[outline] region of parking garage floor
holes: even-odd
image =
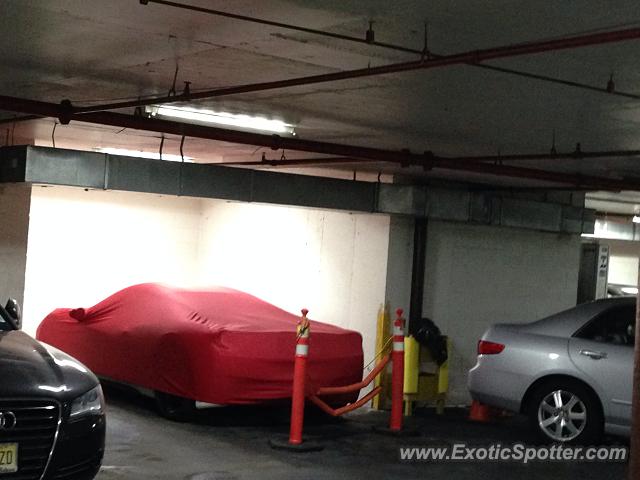
[[[421,412],[407,421],[421,436],[400,438],[385,436],[372,431],[372,426],[384,426],[388,416],[384,413],[372,411],[354,414],[345,419],[334,420],[313,416],[308,420],[304,435],[326,446],[322,452],[298,453],[274,450],[268,444],[269,439],[287,432],[288,414],[285,408],[222,408],[203,411],[195,421],[188,423],[174,423],[156,415],[152,401],[132,393],[107,389],[108,416],[107,450],[98,480],[121,479],[193,480],[312,479],[344,479],[348,478],[379,479],[454,479],[459,480],[487,478],[550,479],[625,479],[626,465],[618,463],[586,463],[542,462],[529,464],[485,462],[459,463],[403,463],[399,461],[399,446],[447,445],[459,442],[469,445],[509,444],[533,442],[523,419],[515,417],[493,424],[468,423],[462,411],[453,411],[438,417],[429,411]],[[608,439],[607,443],[621,443],[616,439]]]

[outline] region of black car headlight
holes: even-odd
[[[104,396],[100,384],[98,386],[75,399],[72,403],[71,407],[70,418],[75,419],[88,415],[97,414],[101,414],[104,409]]]

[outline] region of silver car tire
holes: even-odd
[[[589,389],[577,381],[567,379],[547,382],[537,387],[532,396],[528,408],[528,413],[531,425],[540,440],[546,443],[579,444],[594,444],[602,437],[603,423],[602,410],[598,399]]]

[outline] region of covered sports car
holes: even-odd
[[[158,284],[141,284],[121,290],[91,308],[56,309],[44,319],[37,331],[37,338],[66,352],[83,362],[99,376],[154,391],[164,414],[170,416],[184,406],[185,399],[215,404],[244,404],[291,398],[297,324],[299,317],[248,294],[228,288],[217,287],[204,290],[190,290],[174,288]],[[361,380],[363,365],[362,339],[359,333],[311,320],[311,333],[308,365],[309,379],[318,387],[347,385]],[[330,399],[337,403],[344,403],[354,398]]]

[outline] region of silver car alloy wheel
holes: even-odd
[[[562,442],[567,442],[572,440],[579,436],[585,428],[587,420],[587,410],[584,404],[579,397],[569,391],[561,390],[555,390],[542,399],[538,408],[538,421],[540,429],[550,438],[555,441]]]

